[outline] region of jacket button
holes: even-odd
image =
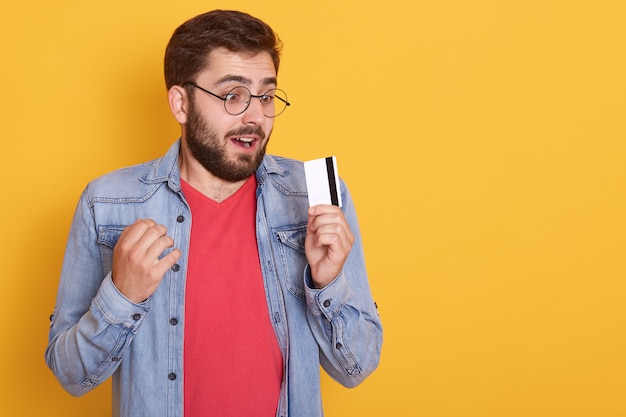
[[[141,317],[142,316],[138,313],[136,313],[132,316],[133,320],[135,320],[136,321],[140,319]]]
[[[342,344],[338,342],[335,347],[337,348],[335,349],[340,349],[344,346]]]
[[[180,223],[184,222],[185,218],[183,215],[179,215],[176,220],[177,220],[178,223]]]
[[[328,300],[324,300],[323,305],[324,307],[328,308],[331,304],[331,300],[327,299]]]
[[[177,325],[178,324],[178,320],[175,318],[171,318],[169,321],[169,323],[173,326]]]
[[[174,373],[170,373],[168,376],[168,378],[170,381],[174,381],[177,377],[178,376]]]
[[[180,270],[180,266],[179,264],[175,264],[171,267],[172,271],[177,272]]]

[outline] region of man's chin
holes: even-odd
[[[238,157],[237,161],[231,163],[228,169],[221,173],[214,173],[214,174],[229,182],[238,182],[246,179],[255,174],[261,163],[262,157],[257,160],[253,155],[246,155]]]

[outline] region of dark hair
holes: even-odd
[[[282,43],[271,27],[259,19],[243,12],[235,11],[214,10],[197,16],[185,22],[175,30],[166,48],[164,67],[166,85],[168,89],[174,85],[181,85],[186,82],[195,80],[196,76],[207,66],[210,52],[218,48],[224,48],[231,52],[242,52],[254,55],[260,52],[268,52],[272,59],[277,73],[278,72]]]

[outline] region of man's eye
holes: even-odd
[[[267,95],[263,95],[259,98],[262,104],[271,104],[274,98],[273,96]]]
[[[236,102],[241,100],[241,95],[236,93],[228,93],[224,98],[225,100],[231,102]]]

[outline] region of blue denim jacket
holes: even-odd
[[[86,393],[113,375],[113,416],[151,417],[158,416],[183,417],[183,349],[185,282],[192,215],[182,193],[178,160],[180,142],[176,141],[164,157],[144,164],[115,171],[90,183],[81,196],[71,227],[45,356],[48,365],[66,390],[76,396]],[[313,289],[304,250],[308,203],[302,163],[289,159],[267,155],[257,172],[257,238],[268,307],[284,362],[284,379],[282,384],[277,417],[323,416],[320,392],[320,364],[332,378],[347,387],[355,387],[377,367],[382,343],[382,328],[368,284],[355,208],[345,185],[341,184],[343,208],[356,241],[340,275],[323,290]],[[154,294],[142,304],[132,303],[116,289],[111,279],[113,249],[123,229],[140,218],[150,218],[164,225],[182,253],[179,262],[168,271]]]

